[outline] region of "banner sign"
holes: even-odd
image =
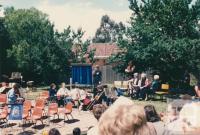
[[[22,120],[23,110],[23,105],[21,104],[15,104],[11,105],[9,117],[9,120],[14,121],[18,121]]]

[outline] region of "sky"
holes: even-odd
[[[17,9],[22,8],[27,8],[34,7],[45,13],[49,15],[49,18],[52,23],[54,23],[56,29],[61,32],[63,29],[70,25],[74,30],[79,29],[77,28],[82,28],[85,32],[84,39],[89,38],[89,39],[93,37],[97,28],[100,26],[100,21],[102,16],[106,14],[110,16],[110,18],[117,22],[123,21],[121,22],[126,23],[128,22],[131,15],[131,11],[128,6],[129,6],[128,0],[0,0],[0,4],[4,6],[4,7],[13,6]]]

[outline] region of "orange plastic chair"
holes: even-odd
[[[72,106],[73,108],[72,103],[68,103],[65,107],[64,114],[64,119],[65,121],[65,117],[66,115],[68,120],[69,120],[68,116],[69,114],[72,118],[73,119],[74,119],[72,115]]]
[[[56,103],[50,103],[48,109],[48,115],[49,117],[53,115],[55,119],[55,115],[57,115],[59,120],[58,107],[58,104]]]
[[[5,105],[7,101],[7,95],[5,94],[0,94],[0,105]]]
[[[46,114],[44,107],[45,109],[45,100],[43,99],[37,99],[35,102],[35,108],[38,108],[42,110],[44,115],[45,114]]]
[[[40,94],[40,98],[46,100],[48,100],[49,96],[49,92],[48,91],[44,91]]]
[[[8,108],[9,107],[5,106],[0,114],[0,120],[3,120],[5,123],[5,119],[7,121],[8,112]]]
[[[43,115],[43,110],[40,108],[35,108],[34,107],[33,112],[30,118],[29,119],[33,121],[35,121],[35,126],[38,120],[41,121],[42,125],[43,124],[42,113]]]
[[[24,108],[22,118],[26,124],[27,119],[28,120],[30,120],[30,114],[29,110],[25,109]]]
[[[26,110],[31,111],[32,104],[30,100],[25,100],[23,104],[23,110]]]

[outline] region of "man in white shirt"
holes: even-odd
[[[59,106],[62,105],[66,104],[72,101],[71,94],[71,93],[66,87],[65,83],[63,83],[62,82],[61,87],[57,92],[57,97]]]
[[[62,82],[61,87],[57,92],[57,96],[69,96],[70,94],[70,92],[66,87],[65,83],[63,83]]]

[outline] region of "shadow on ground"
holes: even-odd
[[[64,123],[70,124],[75,123],[81,121],[77,119],[71,119],[69,120],[64,121]]]
[[[35,134],[33,131],[29,130],[30,131],[25,131],[18,134],[19,135],[31,135]]]

